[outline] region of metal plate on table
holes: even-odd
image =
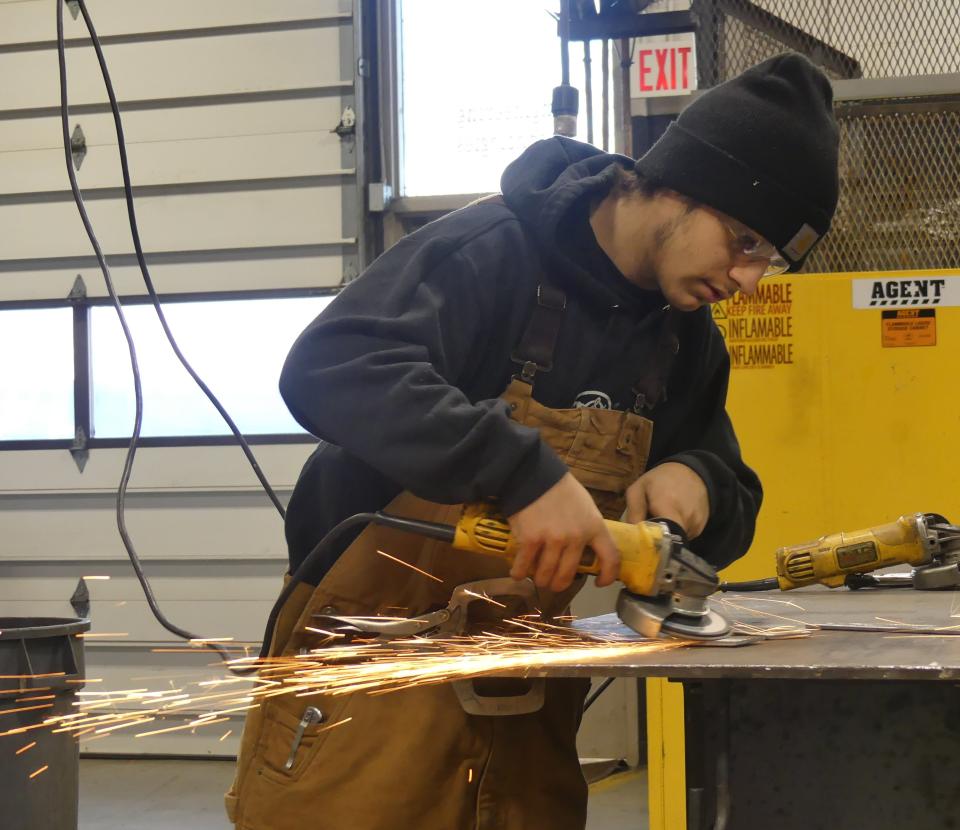
[[[767,592],[760,594],[732,594],[711,598],[711,606],[733,621],[760,629],[795,626],[800,633],[805,625],[838,624],[854,626],[902,628],[906,633],[875,631],[813,631],[801,638],[760,640],[743,648],[674,648],[661,651],[639,648],[636,654],[604,659],[594,659],[532,672],[555,676],[606,675],[663,676],[682,678],[750,677],[755,678],[910,679],[960,680],[960,610],[960,592],[925,592],[907,589],[834,590],[818,587],[787,592]],[[630,638],[631,631],[617,628],[619,622],[607,616],[574,621],[574,629],[600,634],[616,632]],[[911,634],[911,626],[926,629],[943,629],[941,634]]]

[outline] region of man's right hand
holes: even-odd
[[[588,491],[568,472],[561,480],[528,506],[508,517],[512,533],[519,547],[510,574],[515,580],[532,576],[537,586],[557,592],[566,589],[572,582],[582,558],[584,547],[591,547],[601,565],[595,584],[602,587],[613,583],[619,574],[620,555],[599,511]]]

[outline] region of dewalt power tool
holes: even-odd
[[[714,567],[684,547],[683,532],[666,520],[652,520],[634,524],[604,520],[621,555],[620,580],[624,586],[618,597],[616,612],[625,625],[650,639],[666,634],[687,639],[707,640],[722,637],[731,630],[726,618],[709,608],[707,598],[719,589],[719,579]],[[261,658],[266,656],[280,609],[303,576],[337,541],[358,525],[374,524],[447,542],[452,548],[498,557],[511,562],[518,550],[509,525],[490,502],[464,506],[456,526],[402,517],[381,512],[357,514],[341,522],[318,544],[290,578],[269,616]],[[449,632],[463,621],[465,598],[455,589],[450,604],[446,609],[403,620],[369,617],[323,617],[323,627],[399,637]],[[535,594],[532,582],[503,579],[485,581],[496,585],[502,596]],[[594,553],[587,548],[577,573],[598,574],[601,568]]]
[[[683,535],[678,528],[665,521],[652,520],[634,524],[611,520],[604,520],[621,557],[619,580],[624,584],[617,601],[617,615],[628,626],[646,637],[657,637],[661,631],[686,638],[709,639],[723,636],[730,631],[729,623],[718,613],[709,609],[706,599],[719,589],[719,577],[711,565],[684,547]],[[512,561],[517,550],[508,524],[489,504],[466,505],[456,527],[445,526],[445,538],[454,548],[496,556]],[[577,572],[596,575],[601,570],[595,554],[588,548]]]
[[[831,588],[845,586],[852,588],[902,586],[925,590],[954,588],[960,586],[960,528],[951,524],[940,514],[918,513],[902,516],[891,523],[857,531],[836,533],[802,544],[780,548],[776,553],[777,576],[767,579],[721,584],[721,591],[787,590],[820,583]],[[912,565],[913,573],[871,577],[871,572],[898,565]]]

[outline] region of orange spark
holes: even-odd
[[[29,778],[32,779],[44,772],[48,769],[48,765],[44,765],[29,775]]]
[[[377,550],[377,553],[422,575],[442,584],[443,580],[403,560],[389,554],[381,550]]]
[[[15,751],[15,755],[19,755],[25,752],[35,746],[37,742],[33,741],[23,746],[23,747]]]
[[[0,715],[3,715],[34,710],[52,708],[55,704],[40,704],[38,705],[25,707],[21,707],[13,709],[0,710]]]
[[[78,638],[84,639],[100,637],[125,637],[130,635],[126,632],[84,632],[74,635]]]
[[[468,589],[463,589],[467,595],[483,600],[502,608],[506,608],[506,605],[497,601],[486,595],[475,592]]]

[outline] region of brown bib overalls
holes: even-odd
[[[539,711],[523,715],[485,716],[466,714],[450,684],[426,686],[375,696],[360,693],[346,696],[270,697],[248,713],[233,787],[226,797],[227,813],[239,830],[569,830],[583,830],[586,818],[586,785],[579,766],[575,740],[588,683],[584,678],[547,680],[545,702]],[[368,526],[316,586],[298,584],[279,614],[269,654],[290,654],[317,644],[316,637],[305,630],[315,614],[415,616],[448,603],[452,589],[466,581],[507,575],[509,564],[496,558],[455,550],[445,544],[378,526]],[[535,428],[590,491],[605,517],[619,518],[624,508],[624,490],[645,470],[653,422],[632,412],[588,408],[548,409],[531,398],[533,373],[549,367],[562,305],[555,290],[544,286],[519,352],[526,380],[515,378],[503,394],[516,421]],[[430,503],[405,491],[384,508],[388,513],[455,524],[461,506]],[[545,614],[562,613],[583,582],[579,580],[559,596],[540,591],[540,607]],[[324,715],[323,723],[307,727],[295,748],[295,733],[307,706],[317,707]],[[442,585],[377,555],[381,549],[443,579]],[[346,719],[350,722],[324,732],[323,726]]]

